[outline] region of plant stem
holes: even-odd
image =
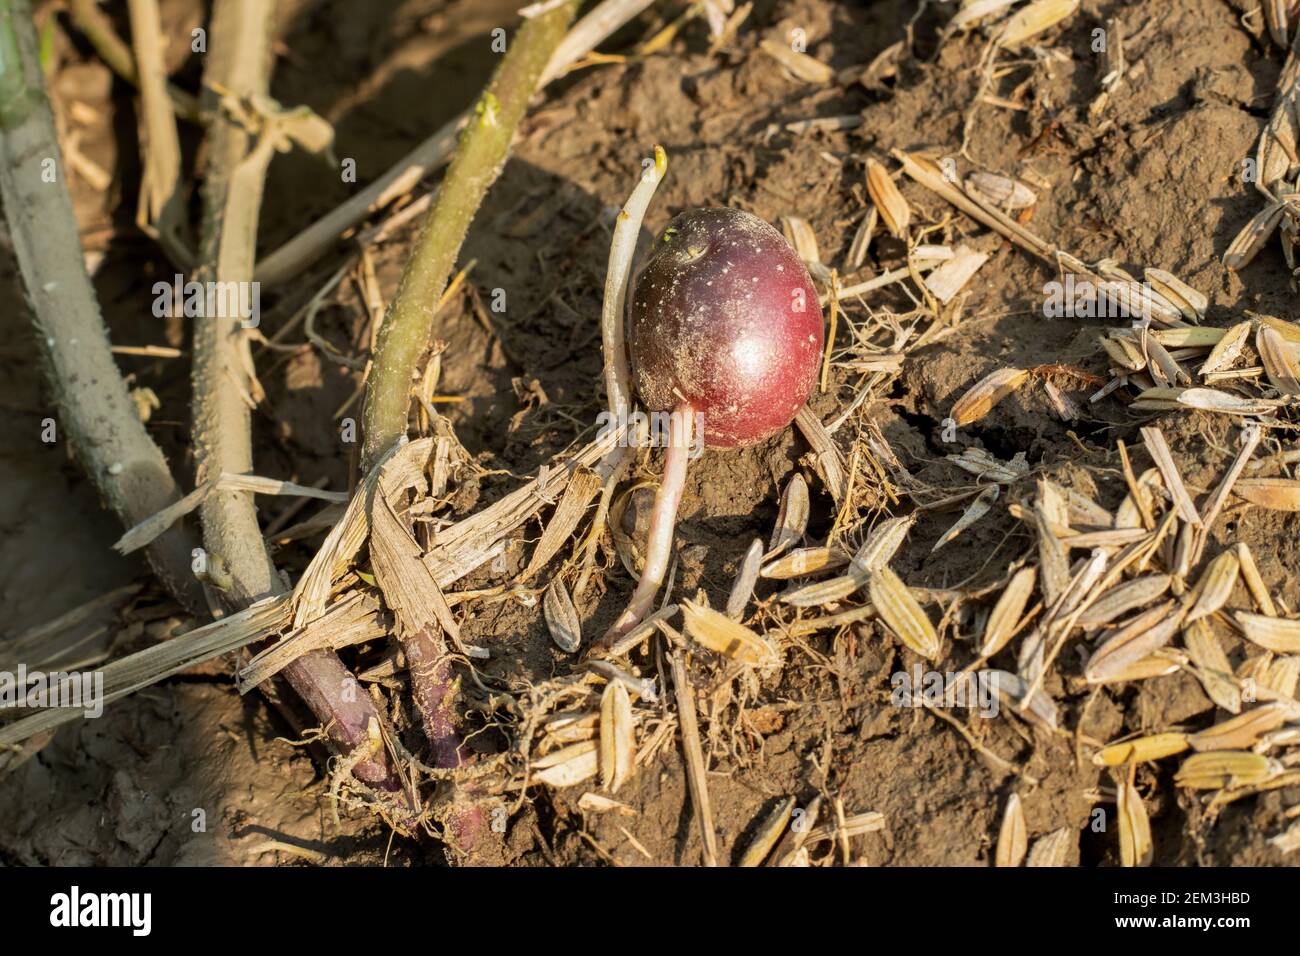
[[[0,186],[6,221],[31,307],[39,352],[57,407],[58,421],[102,497],[128,528],[178,500],[180,494],[163,455],[145,430],[111,353],[109,340],[86,269],[37,51],[37,38],[26,0],[0,0]],[[207,609],[199,583],[190,569],[191,551],[197,542],[180,524],[153,541],[145,551],[151,568],[171,593],[191,612],[204,613]]]
[[[632,403],[632,389],[625,342],[625,302],[631,278],[636,245],[647,208],[667,169],[667,154],[661,146],[655,145],[653,166],[644,168],[638,183],[620,213],[616,222],[608,261],[601,320],[604,373],[609,408],[616,421],[627,421]]]
[[[407,660],[412,692],[431,749],[434,767],[451,768],[460,766],[464,761],[462,741],[455,725],[450,661],[446,658],[446,644],[441,635],[426,630],[403,638],[402,644]]]
[[[253,191],[235,196],[230,186],[238,166],[250,158],[252,134],[223,113],[211,89],[217,87],[241,97],[267,93],[272,0],[221,0],[214,6],[205,83],[206,106],[211,110],[203,188],[204,214],[196,282],[244,282],[251,278],[251,237],[229,236],[227,218],[246,218],[231,208],[237,202],[253,210],[253,225],[262,200],[262,176],[244,178]],[[239,316],[204,316],[195,321],[193,372],[193,434],[197,467],[196,486],[224,472],[244,474],[253,472],[249,408],[244,397],[251,389],[241,354],[247,347]],[[251,495],[245,492],[222,492],[211,495],[201,507],[205,539],[211,551],[221,557],[234,581],[233,603],[242,606],[284,589],[263,542]]]
[[[173,104],[167,94],[167,83],[163,55],[163,41],[158,0],[128,0],[133,38],[137,56],[144,129],[142,150],[145,172],[141,188],[137,222],[146,233],[152,234],[168,257],[179,270],[187,270],[193,265],[185,230],[187,226],[182,185],[180,144]]]
[[[69,11],[73,22],[112,71],[132,86],[140,87],[140,79],[131,50],[116,33],[109,18],[97,5],[97,0],[70,0]],[[168,83],[167,90],[178,116],[191,122],[199,122],[200,114],[198,100],[192,95]]]
[[[628,607],[601,639],[601,645],[606,648],[633,629],[648,613],[665,578],[671,553],[677,512],[682,496],[693,435],[694,411],[689,403],[682,403],[670,415],[669,442],[666,452],[664,477],[656,495],[647,540],[645,561],[638,583]]]
[[[460,138],[455,155],[406,266],[396,293],[381,326],[368,382],[364,418],[363,471],[373,466],[388,448],[406,435],[412,380],[417,364],[427,347],[432,320],[471,221],[487,191],[504,166],[517,127],[555,48],[560,42],[577,7],[577,0],[570,1],[523,23]]]
[[[361,468],[367,472],[389,448],[407,434],[412,382],[419,361],[427,348],[432,323],[469,226],[488,189],[504,167],[515,132],[541,76],[576,11],[578,0],[571,0],[526,22],[519,30],[460,137],[456,153],[406,265],[397,291],[381,324],[366,390]],[[455,687],[440,635],[421,633],[406,640],[411,686],[437,768],[455,768],[464,760],[455,719]],[[472,858],[482,832],[483,810],[472,786],[451,809],[445,834],[449,843]]]
[[[433,767],[453,770],[464,765],[467,757],[457,723],[455,708],[455,685],[445,639],[440,632],[427,630],[402,638],[402,647],[407,659],[410,687],[430,748]],[[444,824],[444,839],[457,853],[457,859],[473,864],[480,862],[484,815],[481,789],[471,783],[459,788]]]
[[[420,181],[445,163],[455,147],[457,131],[471,118],[466,110],[444,125],[382,175],[260,261],[256,271],[257,278],[267,285],[276,285],[290,280],[325,254],[343,233],[362,222],[366,217],[409,193]],[[562,74],[578,60],[652,4],[655,0],[603,0],[574,26],[555,50],[538,84],[544,86]]]
[[[252,281],[257,224],[270,148],[252,148],[252,135],[212,102],[204,192],[204,216],[197,281],[246,283]],[[245,396],[250,391],[248,345],[239,316],[198,318],[194,334],[193,399],[193,432],[198,484],[224,472],[244,474],[252,471],[250,416]],[[205,89],[219,88],[244,100],[268,92],[274,0],[218,0],[213,10]],[[201,512],[207,550],[222,560],[234,585],[227,599],[237,608],[286,590],[264,543],[251,493],[217,491],[204,502]],[[334,651],[316,650],[300,657],[282,672],[326,728],[333,744],[344,754],[372,745],[371,727],[382,726],[382,716]],[[359,763],[353,770],[358,779],[378,788],[395,792],[400,784],[387,754],[381,753]]]

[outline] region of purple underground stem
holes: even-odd
[[[318,649],[301,656],[284,669],[283,674],[295,692],[301,696],[318,720],[328,728],[327,732],[336,749],[344,755],[351,753],[358,747],[370,747],[369,725],[371,721],[383,722],[373,701],[358,685],[356,679],[333,651]],[[358,780],[378,790],[395,793],[401,789],[401,783],[386,751],[381,752],[357,764],[352,771]],[[354,692],[350,694],[343,692],[350,684]]]
[[[411,690],[431,749],[433,766],[440,769],[455,769],[465,764],[466,756],[462,738],[456,726],[451,662],[446,655],[446,646],[440,634],[425,630],[401,641],[407,659]],[[470,853],[478,842],[483,823],[483,808],[471,802],[455,806],[446,822],[448,842],[464,853]],[[478,793],[472,785],[464,788],[464,795],[472,800]]]
[[[457,768],[465,762],[462,740],[455,724],[451,669],[450,663],[445,654],[445,645],[440,636],[435,636],[426,629],[402,641],[407,659],[411,688],[432,753],[433,765],[439,768]]]

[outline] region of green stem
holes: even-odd
[[[27,24],[15,22],[15,12],[10,0],[0,0],[0,127],[7,129],[18,127],[24,123],[30,113],[32,97],[24,71],[18,35],[20,30],[26,30]],[[25,10],[20,13],[24,21],[28,15]]]
[[[516,130],[552,54],[561,41],[579,3],[571,0],[526,22],[518,32],[459,140],[457,151],[406,266],[396,294],[383,321],[376,346],[373,369],[368,381],[364,418],[363,470],[372,467],[394,443],[406,435],[413,375],[428,343],[432,320],[472,220],[487,191],[504,166]]]
[[[67,439],[108,505],[129,528],[178,500],[180,494],[164,457],[143,426],[110,350],[110,343],[84,262],[77,223],[67,188],[52,115],[38,59],[38,42],[26,0],[0,0],[0,193],[3,197],[5,218],[32,311],[38,349],[57,408],[58,435]],[[149,544],[145,554],[162,583],[193,613],[207,609],[198,583],[189,567],[195,542],[179,524]]]

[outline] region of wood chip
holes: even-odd
[[[866,182],[869,195],[879,212],[882,221],[893,236],[906,241],[910,225],[911,215],[910,208],[886,168],[876,159],[868,159],[866,165]]]
[[[950,415],[959,427],[968,425],[983,418],[1004,398],[1016,391],[1027,379],[1029,375],[1028,370],[1013,368],[1000,368],[990,373],[968,389],[953,405]]]
[[[1027,838],[1027,831],[1020,799],[1014,792],[1007,800],[1001,825],[995,855],[995,867],[1019,867],[1024,860],[1028,849]]]
[[[712,609],[685,599],[681,602],[686,633],[702,646],[742,664],[763,668],[770,667],[780,662],[780,656],[776,649],[762,636]]]
[[[902,642],[919,655],[930,660],[938,659],[942,649],[941,641],[928,617],[902,581],[889,567],[885,566],[869,573],[868,588],[872,604],[883,621]]]
[[[626,688],[620,681],[607,684],[602,696],[601,706],[599,747],[602,788],[613,794],[634,775],[636,754],[635,726],[630,697]]]
[[[557,576],[548,586],[543,599],[543,616],[550,635],[557,646],[566,653],[576,653],[580,647],[582,639],[581,622],[576,608],[562,579]]]

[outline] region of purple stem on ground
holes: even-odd
[[[426,629],[403,641],[412,691],[432,753],[433,765],[439,768],[455,768],[464,764],[463,744],[455,724],[450,660],[446,658],[445,642]]]
[[[284,676],[317,717],[328,724],[328,735],[341,754],[351,754],[357,746],[370,747],[369,727],[371,720],[379,720],[379,715],[372,700],[334,652],[321,649],[303,655],[285,668]],[[357,764],[352,773],[362,782],[382,791],[398,792],[402,784],[385,750],[374,756]]]
[[[407,658],[411,690],[431,749],[433,767],[452,770],[465,764],[466,758],[463,741],[456,725],[451,661],[446,654],[446,646],[441,634],[425,630],[402,640],[402,646]],[[456,804],[446,822],[447,840],[463,853],[470,853],[477,846],[483,823],[483,807],[472,800],[480,795],[478,789],[470,785],[460,792],[471,801]]]

